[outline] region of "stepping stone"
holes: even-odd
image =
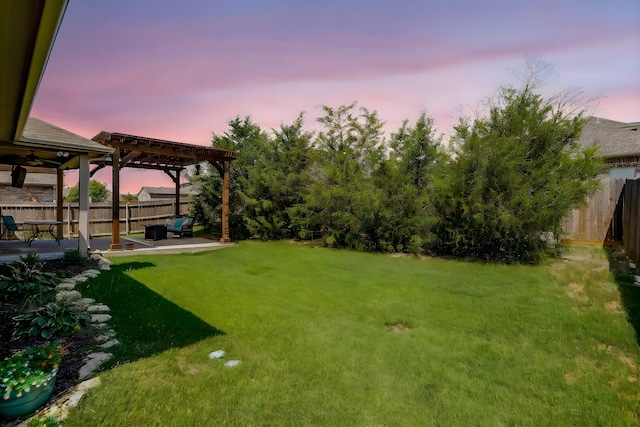
[[[87,305],[90,305],[94,303],[95,301],[95,299],[89,298],[83,298],[82,297],[81,302]]]
[[[63,301],[69,303],[69,302],[80,301],[82,297],[81,293],[80,292],[73,290],[70,290],[66,291],[61,291],[56,294],[56,301]]]
[[[112,318],[112,316],[107,314],[92,314],[91,317],[91,322],[95,324],[102,324],[108,321]]]
[[[119,345],[120,343],[117,339],[113,339],[101,345],[98,347],[105,349],[110,348],[114,346]]]
[[[222,350],[219,350],[212,352],[209,354],[209,358],[212,359],[217,359],[224,358],[225,356],[225,352]]]
[[[92,313],[106,313],[110,311],[110,309],[107,305],[101,304],[94,304],[96,305],[91,305],[87,308],[87,312]]]
[[[54,288],[57,291],[67,291],[74,290],[75,286],[75,283],[66,282],[62,282]]]
[[[112,358],[112,354],[108,353],[99,352],[97,353],[93,353],[88,356],[88,360],[84,366],[82,366],[78,372],[79,379],[83,379],[97,371],[98,368],[105,362]]]

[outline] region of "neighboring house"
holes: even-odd
[[[578,143],[584,147],[589,147],[595,145],[599,145],[599,154],[604,157],[605,163],[611,167],[609,174],[611,178],[626,178],[631,179],[640,177],[640,122],[627,123],[610,120],[597,117],[590,117],[587,122]]]
[[[11,187],[11,166],[0,165],[0,199],[3,205],[27,203],[32,202],[38,203],[55,202],[57,177],[56,170],[26,167],[27,173],[22,188]]]
[[[142,187],[137,195],[138,201],[145,202],[157,200],[175,199],[175,188],[165,187]],[[184,200],[188,199],[189,195],[195,195],[198,193],[190,186],[184,186],[180,188],[180,199]]]

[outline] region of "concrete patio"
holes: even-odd
[[[120,236],[124,248],[132,248],[115,251],[109,249],[111,237],[90,238],[90,254],[98,253],[107,258],[118,256],[124,256],[154,254],[166,254],[189,253],[219,249],[234,246],[236,243],[222,243],[218,241],[201,238],[174,238],[170,237],[165,240],[152,241],[146,240],[142,237],[132,237]],[[63,258],[65,251],[78,249],[78,239],[62,239],[59,246],[55,240],[38,239],[32,242],[31,248],[24,240],[0,240],[0,264],[6,264],[18,260],[20,256],[24,256],[30,253],[37,253],[42,260]]]

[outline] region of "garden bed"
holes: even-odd
[[[73,388],[78,382],[78,371],[82,367],[90,345],[93,340],[91,333],[85,330],[73,336],[65,337],[51,337],[51,339],[62,338],[66,352],[60,364],[52,396],[55,398]],[[7,300],[3,298],[0,302],[0,360],[5,358],[27,347],[44,343],[44,339],[37,337],[15,340],[11,340],[14,327],[12,318],[20,307],[20,301],[14,300]],[[75,275],[91,268],[97,268],[97,261],[88,258],[77,263],[68,263],[61,260],[49,260],[44,264],[43,271],[50,272],[68,271],[70,275]]]

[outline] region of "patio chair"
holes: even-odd
[[[173,233],[173,237],[193,237],[193,227],[194,217],[184,216],[182,217],[177,217],[172,219],[167,226],[167,232]]]
[[[21,226],[16,223],[13,216],[7,215],[8,216],[3,215],[2,220],[5,225],[4,229],[3,234],[6,234],[6,239],[9,240],[11,236],[16,237],[14,238],[19,239],[17,235],[16,236],[16,231],[23,231]]]

